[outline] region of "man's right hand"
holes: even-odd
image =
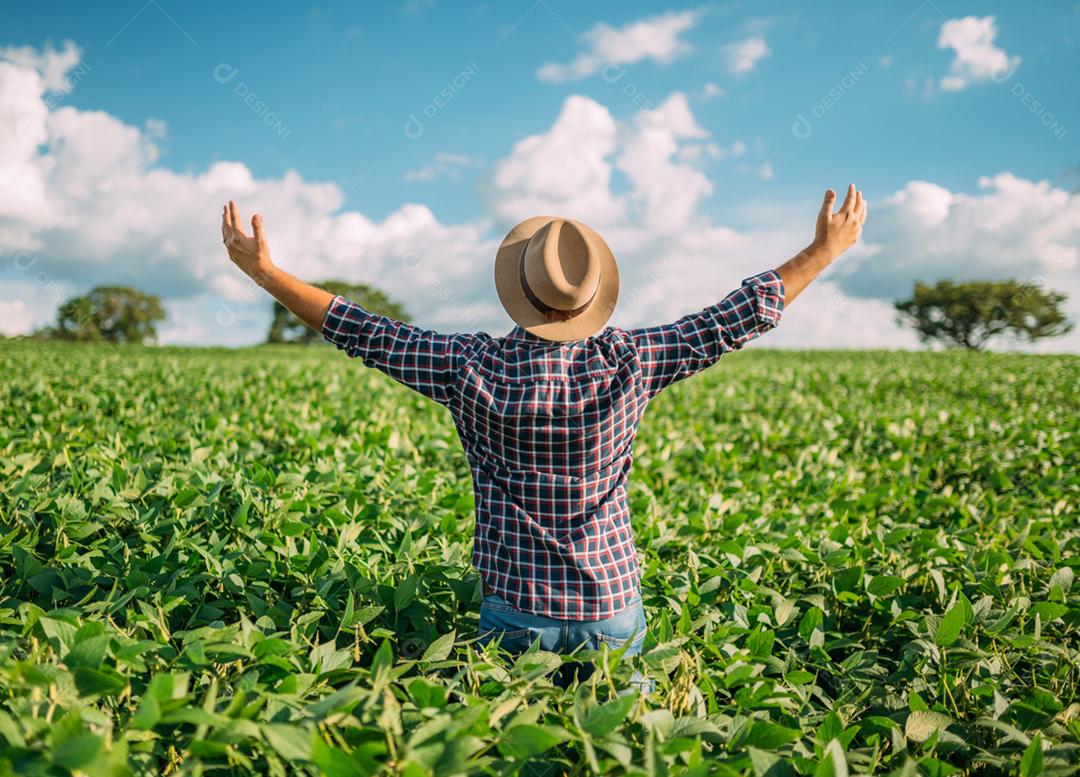
[[[224,208],[222,220],[222,237],[230,258],[242,271],[262,286],[274,268],[263,232],[262,218],[256,213],[252,218],[253,237],[246,235],[243,229],[235,202],[231,201]]]
[[[831,189],[827,190],[817,220],[815,238],[809,246],[776,270],[784,284],[785,294],[785,305],[789,305],[806,287],[815,278],[841,254],[852,246],[858,239],[867,214],[867,205],[860,192],[851,183],[844,201],[838,212],[833,210],[837,194]]]
[[[264,234],[261,216],[254,215],[251,222],[254,236],[244,234],[236,204],[231,200],[224,208],[222,222],[222,237],[231,260],[244,272],[301,320],[317,332],[321,332],[323,322],[335,295],[299,280],[274,266]]]
[[[852,246],[858,239],[867,214],[867,204],[861,193],[852,182],[848,189],[846,198],[838,211],[834,212],[833,208],[836,198],[836,192],[830,188],[826,191],[823,204],[818,215],[813,245],[818,247],[833,260]]]

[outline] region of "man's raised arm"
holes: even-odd
[[[808,247],[775,270],[783,281],[785,290],[785,306],[790,304],[827,266],[857,241],[867,215],[867,204],[861,193],[852,183],[848,189],[846,197],[839,211],[833,212],[836,194],[831,188],[827,190],[817,220],[814,240]]]
[[[741,286],[718,303],[669,324],[634,330],[629,333],[637,349],[647,393],[652,396],[673,383],[713,365],[723,354],[739,348],[777,325],[783,310],[836,258],[857,240],[866,217],[866,202],[852,184],[839,211],[833,212],[836,195],[833,190],[827,190],[817,220],[814,239],[808,247],[778,268],[746,279]]]
[[[222,236],[230,258],[241,270],[273,296],[307,325],[316,331],[321,332],[324,320],[334,298],[329,292],[299,280],[275,266],[272,262],[263,230],[262,219],[258,213],[253,216],[251,221],[253,236],[245,234],[235,203],[231,200],[224,208],[222,223]]]
[[[460,367],[469,353],[480,341],[480,336],[468,334],[441,334],[373,313],[346,299],[301,281],[273,265],[264,234],[261,217],[257,214],[252,219],[253,237],[244,233],[235,203],[230,201],[223,213],[222,235],[230,257],[236,265],[305,323],[351,357],[361,358],[365,365],[380,370],[399,382],[443,404],[449,402],[454,392]]]

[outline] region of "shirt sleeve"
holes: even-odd
[[[697,373],[712,365],[725,353],[736,350],[778,324],[783,309],[785,292],[783,281],[776,272],[771,270],[745,279],[741,286],[718,303],[668,324],[634,330],[629,333],[637,350],[648,396],[652,397],[671,384]]]
[[[331,303],[322,326],[323,337],[352,358],[361,358],[366,366],[378,369],[402,384],[442,404],[447,404],[452,398],[461,366],[477,341],[477,336],[470,334],[443,334],[419,328],[369,311],[341,296],[336,296]]]

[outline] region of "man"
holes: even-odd
[[[637,557],[628,512],[626,486],[636,429],[649,400],[666,387],[709,366],[777,324],[781,313],[824,268],[858,240],[868,205],[852,183],[840,209],[834,213],[835,192],[827,190],[811,245],[778,268],[750,278],[720,302],[670,324],[627,331],[605,326],[618,298],[619,276],[613,253],[599,235],[578,221],[541,217],[528,219],[512,229],[496,253],[495,282],[501,302],[517,326],[504,338],[478,334],[438,334],[367,312],[350,301],[295,279],[272,264],[260,215],[252,217],[253,236],[245,234],[234,202],[223,213],[222,234],[232,261],[299,318],[339,348],[450,409],[472,471],[476,508],[473,562],[482,578],[485,594],[480,614],[480,643],[498,637],[503,648],[520,653],[538,638],[543,649],[567,654],[577,649],[624,648],[627,655],[640,651],[645,634]]]

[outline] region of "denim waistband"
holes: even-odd
[[[578,620],[576,619],[561,619],[530,613],[515,606],[496,593],[485,593],[482,603],[482,607],[504,612],[522,613],[534,617],[552,620]],[[640,590],[630,598],[626,600],[624,607],[604,619],[617,617],[630,610],[642,606],[642,599]]]

